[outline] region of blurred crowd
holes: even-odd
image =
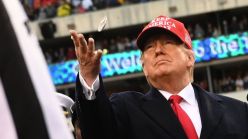
[[[248,89],[248,72],[246,71],[245,70],[243,74],[239,73],[234,76],[229,75],[219,79],[215,79],[214,78],[213,83],[215,90],[215,92],[222,93],[227,92],[240,91]]]
[[[62,17],[74,14],[86,13],[85,12],[98,10],[110,7],[115,7],[129,4],[145,2],[149,1],[153,1],[151,0],[20,0],[30,20],[36,20],[49,18],[58,17]]]
[[[234,16],[229,20],[225,19],[221,22],[224,24],[219,27],[215,24],[210,22],[201,24],[197,23],[193,24],[185,24],[188,29],[192,40],[197,39],[202,39],[208,37],[216,37],[220,35],[227,35],[233,33],[243,32],[248,30],[248,23],[247,16],[241,15],[243,16],[238,17]],[[110,38],[102,38],[95,40],[96,49],[104,49],[106,53],[113,53],[126,51],[133,50],[137,49],[136,44],[136,37],[138,36],[116,36],[118,37]],[[76,58],[74,54],[73,55],[74,51],[73,46],[67,47],[69,48],[62,47],[59,49],[48,49],[44,50],[44,51],[48,64],[60,62]]]
[[[226,35],[230,34],[235,33],[246,31],[248,30],[248,20],[247,15],[243,15],[239,16],[232,16],[231,18],[225,19],[218,23],[215,23],[210,21],[206,23],[201,24],[197,23],[193,25],[193,24],[186,25],[187,28],[192,39],[202,39],[208,37],[216,37],[222,35]]]
[[[98,40],[95,41],[95,49],[102,49],[104,52],[104,54],[108,53],[113,53],[127,51],[133,50],[137,49],[136,44],[136,38],[134,37],[128,38],[130,37],[122,37],[118,36],[120,37],[116,37],[109,40],[106,39]],[[72,47],[61,47],[58,49],[48,48],[50,49],[42,50],[45,52],[43,52],[46,58],[47,63],[49,64],[63,62],[69,60],[76,59],[75,51],[74,50],[74,46],[70,46]]]

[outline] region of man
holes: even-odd
[[[207,92],[196,85],[191,83],[193,79],[194,55],[192,49],[191,40],[187,31],[182,23],[174,19],[164,16],[159,16],[153,20],[142,30],[137,39],[137,45],[142,52],[141,61],[146,78],[151,87],[150,91],[145,94],[132,91],[117,93],[108,98],[105,93],[101,77],[99,74],[100,68],[100,59],[103,52],[94,50],[94,40],[90,37],[87,42],[82,34],[78,34],[74,31],[70,31],[75,45],[76,54],[79,62],[80,70],[76,84],[77,98],[76,102],[80,120],[80,127],[83,134],[83,138],[90,139],[99,139],[97,138],[111,139],[195,139],[199,138],[204,139],[248,139],[248,105],[243,102],[211,93]]]

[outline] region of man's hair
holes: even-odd
[[[194,64],[189,70],[189,74],[191,83],[193,83],[194,79]],[[187,44],[183,44],[183,47],[182,47],[185,53],[187,54],[187,51],[194,51],[190,49],[185,45]],[[193,54],[193,56],[194,56],[194,55]]]

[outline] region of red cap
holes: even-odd
[[[177,36],[182,42],[186,44],[189,49],[192,49],[191,40],[191,39],[187,30],[184,26],[184,24],[172,18],[170,18],[166,16],[158,16],[158,17],[151,21],[142,31],[138,36],[136,42],[139,49],[143,50],[144,44],[147,39],[153,35],[155,35],[154,33],[158,32],[159,31],[165,31],[165,33],[169,31],[170,32]]]

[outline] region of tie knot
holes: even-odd
[[[181,96],[177,95],[172,95],[169,99],[172,103],[176,103],[179,104],[182,100],[183,98]]]

